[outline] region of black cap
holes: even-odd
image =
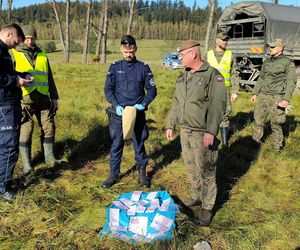
[[[121,45],[136,45],[136,42],[134,37],[130,35],[124,35],[121,39]]]

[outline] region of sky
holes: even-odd
[[[23,7],[24,6],[28,6],[32,4],[42,3],[47,2],[44,0],[13,0],[13,8]],[[224,9],[227,6],[233,3],[242,2],[241,0],[218,0],[218,6]],[[300,0],[279,0],[279,2],[280,4],[297,6],[300,7]],[[196,0],[196,5],[202,8],[207,6],[208,0]],[[188,6],[192,7],[194,3],[195,0],[184,0],[184,3]],[[6,1],[4,0],[3,8],[7,7],[6,6]],[[273,2],[273,0],[264,0],[264,2]]]

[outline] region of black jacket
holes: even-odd
[[[22,98],[22,92],[20,88],[16,86],[17,84],[17,72],[15,72],[13,63],[12,61],[6,45],[3,41],[0,40],[0,106],[13,105],[20,105],[20,102]]]

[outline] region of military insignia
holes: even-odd
[[[151,86],[155,86],[156,85],[154,79],[155,78],[151,78],[149,82]]]
[[[223,83],[224,82],[224,78],[222,76],[218,75],[215,77],[217,78],[217,82],[222,82]]]

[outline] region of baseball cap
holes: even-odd
[[[222,39],[220,40],[229,39],[229,36],[225,33],[223,32],[219,32],[216,37],[217,38]]]
[[[281,46],[284,47],[285,45],[285,43],[283,39],[277,38],[273,41],[266,44],[271,47]]]

